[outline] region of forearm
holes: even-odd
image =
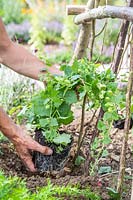
[[[25,76],[35,79],[39,79],[39,74],[40,74],[42,69],[46,68],[46,66],[26,49],[20,45],[16,44],[12,42],[11,42],[10,46],[7,48],[5,53],[2,57],[2,64],[6,65],[7,66],[16,72]]]
[[[9,38],[3,23],[1,17],[0,19],[0,46],[3,46],[3,48],[7,47],[11,42],[10,38]]]
[[[35,79],[39,79],[40,75],[45,73],[43,69],[46,69],[47,68],[45,64],[39,60],[36,56],[32,55],[27,49],[22,46],[12,42],[11,41],[8,36],[3,23],[1,19],[0,20],[0,63],[1,63],[7,66],[18,73],[31,78]],[[58,69],[54,67],[51,67],[47,69],[51,74],[57,74],[61,73]],[[42,71],[43,70],[43,73]]]
[[[14,123],[8,116],[5,112],[1,106],[0,108],[0,130],[8,139],[9,137],[9,140],[13,141],[17,140],[18,136],[17,133],[18,131],[16,130],[20,128],[16,125]]]
[[[61,72],[55,67],[48,67],[35,56],[33,55],[26,49],[22,46],[11,42],[10,47],[9,45],[5,52],[2,56],[2,63],[18,73],[31,78],[36,79],[38,80],[40,77],[40,75],[42,75],[46,73],[45,69],[52,74],[61,74]]]

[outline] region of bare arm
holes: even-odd
[[[34,79],[38,79],[40,74],[42,73],[41,71],[42,69],[46,69],[52,74],[61,74],[61,72],[56,68],[55,67],[51,67],[47,69],[46,65],[42,62],[35,56],[33,55],[26,49],[22,46],[12,42],[9,38],[7,34],[3,23],[1,19],[0,20],[0,62],[18,73],[23,75]]]
[[[15,71],[21,74],[32,78],[37,79],[39,78],[40,70],[47,67],[33,55],[30,53],[23,47],[12,42],[9,38],[7,34],[3,23],[1,19],[0,20],[0,63],[2,63],[10,68]],[[41,145],[36,142],[18,126],[14,124],[14,123],[8,116],[4,111],[0,105],[0,130],[5,136],[9,138],[14,145],[18,154],[24,163],[30,170],[34,172],[36,170],[32,161],[32,159],[29,150],[33,150],[38,151],[46,155],[48,155],[52,154],[52,150],[50,148],[41,146]],[[53,74],[60,73],[59,69],[53,68],[49,68],[49,72]]]

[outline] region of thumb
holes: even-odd
[[[53,150],[50,148],[46,146],[41,146],[40,144],[40,148],[39,152],[43,153],[45,155],[49,155],[53,154]]]
[[[51,155],[53,152],[54,151],[50,148],[46,146],[43,146],[36,142],[35,143],[35,144],[33,148],[31,149],[37,151],[45,155]]]

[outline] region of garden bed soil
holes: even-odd
[[[94,176],[85,176],[85,167],[83,163],[80,167],[75,167],[72,171],[72,164],[71,159],[73,158],[78,137],[79,131],[79,125],[80,119],[78,113],[82,111],[77,112],[77,117],[75,121],[70,125],[65,127],[65,131],[73,133],[74,141],[70,153],[69,160],[66,165],[62,170],[45,173],[39,173],[33,174],[27,171],[23,164],[17,155],[12,144],[8,143],[1,142],[0,147],[0,169],[3,170],[6,175],[18,176],[25,179],[28,187],[31,191],[36,191],[36,188],[43,186],[47,184],[47,178],[50,177],[52,183],[59,185],[65,185],[69,184],[73,185],[80,184],[81,188],[90,187],[94,191],[95,191],[101,195],[103,200],[107,200],[110,199],[107,193],[106,187],[116,188],[118,172],[119,163],[121,148],[123,134],[123,130],[113,129],[111,136],[111,140],[112,140],[111,144],[106,147],[109,153],[107,157],[101,159],[97,167],[98,169],[102,166],[110,166],[113,172],[114,173],[108,174],[98,174],[98,173]],[[124,189],[123,200],[130,200],[131,190],[131,179],[133,167],[133,163],[132,148],[133,141],[132,134],[129,134],[128,150],[126,156],[126,169],[127,169],[125,182],[124,183]],[[88,147],[88,143],[91,136],[92,135],[93,125],[91,125],[88,132],[83,145],[82,149],[82,153],[85,157]],[[86,121],[89,121],[89,116],[86,116]]]

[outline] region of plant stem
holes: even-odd
[[[84,123],[85,113],[85,107],[87,96],[87,95],[86,93],[83,100],[82,109],[82,113],[81,120],[80,129],[78,141],[77,151],[74,158],[74,163],[76,159],[79,154],[79,153],[81,146],[83,138],[84,131],[83,133],[84,129],[83,131],[84,127]]]
[[[92,34],[92,37],[90,43],[90,48],[91,46],[89,57],[90,61],[92,59],[93,49],[95,38],[95,20],[92,20],[94,21],[89,23],[91,24],[82,24],[81,32],[80,33],[77,44],[74,55],[72,59],[72,63],[74,59],[75,58],[79,59],[82,58],[84,56],[86,48],[88,47],[88,45],[90,34]],[[87,93],[86,93],[83,100],[82,111],[81,121],[80,130],[80,134],[78,140],[78,144],[77,151],[75,155],[74,162],[75,160],[79,154],[80,150],[81,147],[85,136],[87,132],[87,129],[84,133],[84,127],[85,109],[85,105],[87,98]],[[87,4],[86,12],[89,9],[93,8],[94,6],[98,7],[100,0],[94,0],[96,1],[90,0],[89,0]],[[96,115],[94,113],[94,116],[92,118]]]

